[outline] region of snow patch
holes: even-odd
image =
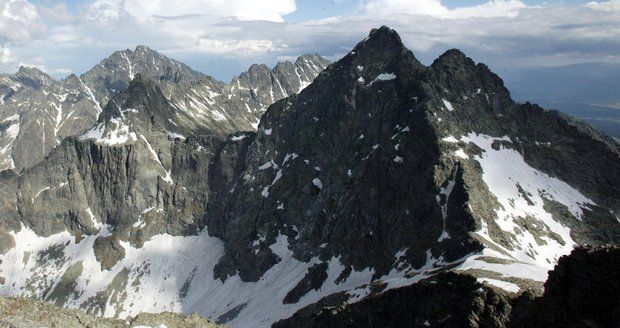
[[[448,111],[453,111],[454,109],[453,105],[447,100],[446,99],[442,99],[444,105]]]
[[[482,278],[477,278],[478,283],[486,283],[513,293],[517,293],[521,290],[520,289],[516,284],[500,280],[489,278],[484,277]]]
[[[442,141],[450,143],[457,143],[458,141],[459,140],[454,137],[450,135],[451,136],[445,137],[443,138]]]
[[[315,178],[312,180],[313,186],[314,184],[317,188],[322,189],[323,187],[321,180],[319,178]]]
[[[168,132],[169,137],[171,137],[173,139],[178,139],[185,140],[186,138],[186,137],[180,134],[172,132]]]
[[[131,131],[129,126],[123,123],[123,121],[115,118],[109,120],[111,128],[106,125],[106,123],[99,123],[79,137],[80,140],[94,139],[96,144],[102,144],[108,146],[115,146],[122,145],[129,142],[136,142],[138,139],[136,133]]]
[[[238,136],[233,136],[231,139],[231,141],[238,141],[242,140],[246,138],[246,136],[247,135],[243,134]]]
[[[367,85],[370,86],[376,82],[379,81],[388,81],[396,79],[396,75],[393,73],[381,73],[369,84]]]

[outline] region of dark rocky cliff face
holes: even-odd
[[[223,189],[211,200],[207,218],[210,232],[224,240],[227,251],[215,273],[222,279],[238,271],[244,279],[256,281],[277,259],[267,246],[284,233],[297,257],[305,262],[316,256],[325,261],[335,256],[353,269],[374,268],[376,278],[391,272],[399,250],[406,250],[404,259],[414,267],[422,267],[428,259],[427,253],[446,262],[453,262],[491,242],[511,250],[537,247],[519,244],[520,229],[532,229],[539,238],[562,239],[544,222],[516,222],[517,230],[507,232],[497,224],[494,211],[499,205],[481,176],[486,173],[479,163],[471,160],[477,154],[505,147],[521,154],[524,163],[568,182],[593,200],[596,205],[588,207],[586,218],[576,218],[551,194],[542,206],[565,225],[587,232],[573,238],[591,243],[619,240],[620,232],[615,214],[619,192],[608,183],[619,179],[600,164],[620,169],[618,145],[612,140],[565,117],[528,104],[518,105],[512,101],[501,80],[483,65],[476,65],[456,49],[449,51],[426,68],[403,46],[395,31],[384,28],[374,31],[348,55],[328,68],[302,94],[274,103],[264,116],[252,145],[229,163],[225,159],[215,163],[216,167],[244,167],[235,177],[213,175],[211,182]],[[503,141],[492,139],[492,149],[484,150],[475,144],[451,139],[471,133],[501,137]],[[588,158],[576,153],[575,149],[600,153],[601,162],[588,167]],[[490,238],[470,235],[482,225],[488,226]],[[466,148],[461,157],[452,154],[453,143]],[[566,153],[581,158],[569,165],[564,163]],[[545,126],[544,131],[529,131],[534,125]],[[234,164],[244,158],[245,165]]]
[[[196,311],[220,321],[242,326],[267,326],[306,307],[291,320],[347,326],[351,317],[363,324],[398,325],[388,314],[416,310],[406,318],[417,324],[433,323],[503,326],[509,322],[514,297],[522,292],[538,294],[557,260],[580,244],[617,244],[620,239],[619,204],[620,148],[615,141],[584,124],[534,105],[514,103],[500,78],[456,49],[450,50],[426,68],[404,47],[396,31],[384,27],[375,29],[346,56],[323,71],[299,93],[276,100],[305,85],[323,62],[312,56],[271,69],[257,65],[233,81],[228,90],[181,68],[156,80],[152,74],[135,74],[124,90],[113,94],[93,127],[78,136],[64,139],[42,162],[17,174],[9,170],[0,174],[0,235],[2,291],[46,300],[108,316],[127,316],[139,311]],[[262,116],[256,132],[231,132],[242,126],[249,126],[268,102],[277,100]],[[440,315],[464,301],[450,319]],[[245,114],[233,119],[241,107]],[[111,69],[107,63],[97,69]]]
[[[232,250],[231,258],[224,257],[219,268],[223,279],[227,274],[234,275],[236,260],[242,278],[257,280],[275,259],[267,246],[273,243],[279,233],[287,234],[294,252],[305,262],[318,255],[325,260],[340,254],[345,263],[358,270],[371,266],[379,276],[389,272],[399,250],[410,246],[408,255],[417,268],[426,262],[426,251],[434,246],[442,231],[441,220],[437,220],[440,210],[435,198],[436,192],[433,167],[440,157],[436,134],[421,111],[408,110],[415,107],[414,97],[425,69],[402,44],[395,32],[375,31],[369,40],[357,46],[350,55],[331,66],[298,96],[285,99],[273,105],[262,119],[258,133],[247,154],[241,154],[247,168],[224,188],[233,194],[220,192],[226,199],[220,213],[216,208],[209,211],[208,222],[211,232],[224,240]],[[470,238],[454,241],[460,246],[449,253],[450,259],[456,259],[477,248]],[[396,75],[399,79],[373,82],[373,78],[386,72]],[[256,265],[254,257],[269,259],[263,269]],[[262,237],[264,245],[247,247]],[[222,162],[215,165],[227,167],[229,163]],[[365,76],[367,83],[358,81]]]

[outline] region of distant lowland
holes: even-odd
[[[546,108],[555,109],[582,119],[590,123],[618,139],[620,138],[620,63],[583,63],[568,66],[519,68],[504,70],[501,74],[514,99],[524,102],[528,101],[537,103]]]

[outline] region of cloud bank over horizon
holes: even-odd
[[[322,0],[317,8],[326,8],[320,18],[302,19],[309,9],[294,0],[275,0],[258,2],[251,0],[168,0],[96,0],[72,2],[54,2],[43,0],[0,0],[0,72],[13,72],[20,66],[35,66],[58,78],[73,72],[80,74],[114,51],[145,44],[173,58],[186,62],[196,69],[226,81],[253,62],[272,64],[305,53],[317,53],[333,60],[338,59],[367,34],[371,28],[387,25],[397,30],[405,43],[423,63],[430,63],[437,55],[450,48],[459,48],[474,59],[498,68],[521,66],[545,66],[597,61],[620,62],[620,0],[594,1],[568,4],[513,0],[482,0],[463,6],[451,6],[440,0]],[[351,1],[346,14],[329,12],[330,4]],[[292,13],[302,18],[294,20],[288,18]]]

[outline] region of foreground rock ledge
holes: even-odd
[[[124,320],[96,317],[79,310],[63,309],[48,303],[21,298],[12,298],[0,296],[0,328],[22,328],[41,327],[62,328],[83,327],[96,328],[101,327],[112,328],[121,327],[125,328],[129,327],[178,328],[184,327],[193,328],[211,328],[224,327],[215,324],[200,315],[194,314],[185,316],[178,314],[166,312],[155,314],[141,314],[135,317]]]

